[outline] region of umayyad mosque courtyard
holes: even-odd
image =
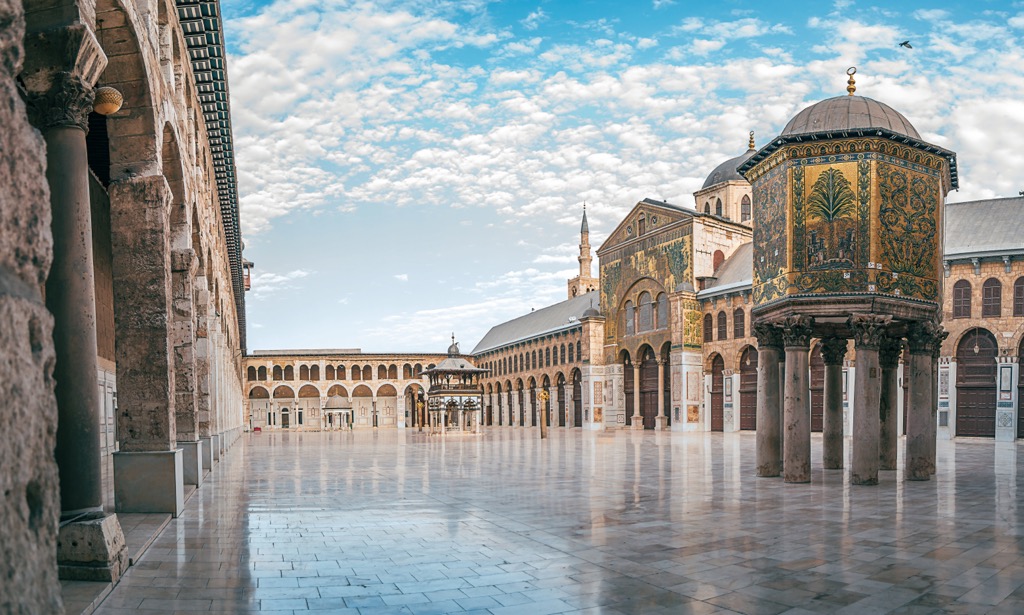
[[[1018,485],[1023,463],[1016,444],[966,439],[938,442],[937,473],[930,482],[904,482],[901,469],[882,473],[877,487],[851,486],[848,470],[820,470],[821,439],[813,436],[814,467],[811,484],[784,484],[781,478],[755,478],[754,434],[555,430],[543,442],[533,430],[493,428],[478,436],[428,436],[415,430],[247,434],[169,524],[96,610],[102,615],[174,613],[480,613],[542,615],[550,613],[915,613],[1024,613],[1024,522],[1019,518]]]

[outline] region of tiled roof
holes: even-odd
[[[980,256],[987,254],[1011,252],[1024,253],[1024,197],[1003,198],[947,204],[945,210],[945,258]]]
[[[491,328],[476,346],[471,354],[478,355],[483,352],[501,347],[520,340],[530,339],[545,334],[577,326],[585,311],[593,305],[598,308],[599,294],[596,290],[579,296],[529,313]]]

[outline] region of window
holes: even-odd
[[[280,366],[274,365],[272,372],[273,376],[273,380],[283,380],[283,371]]]
[[[748,195],[744,195],[741,200],[741,222],[748,222],[751,218],[751,200]]]
[[[545,349],[545,367],[550,367],[551,365],[551,353],[550,348],[546,348],[548,349]]]
[[[533,369],[537,369],[538,365],[537,357],[537,353],[536,351],[532,351],[531,356],[531,368]]]
[[[706,214],[710,214],[711,212],[711,206],[709,202],[706,202],[704,208],[704,213]]]
[[[581,346],[581,342],[577,340],[576,345],[576,352],[577,360],[580,361],[582,360]]]
[[[253,366],[249,366],[247,370],[247,381],[255,381],[257,377],[257,369]]]
[[[294,380],[294,367],[290,365],[284,367],[284,380]]]
[[[645,234],[646,230],[646,217],[644,214],[640,214],[638,221],[638,235],[641,236]]]
[[[568,362],[573,364],[574,360],[574,349],[573,344],[570,343],[568,347]]]
[[[716,199],[715,210],[715,214],[720,217],[723,216],[723,204],[720,198]]]
[[[310,367],[309,374],[310,380],[315,381],[320,381],[320,374],[319,365],[314,365]]]
[[[517,371],[518,367],[518,359],[517,357],[513,357],[513,372]]]
[[[300,410],[298,410],[298,424],[301,425],[303,424],[303,412],[300,408]]]
[[[299,376],[300,380],[309,380],[309,367],[305,365],[301,365],[299,370],[300,374]]]
[[[960,280],[954,285],[953,292],[953,318],[971,318],[971,283],[965,280]]]
[[[714,326],[713,322],[713,318],[711,314],[705,314],[704,318],[703,329],[703,341],[708,342],[713,341],[713,330]]]
[[[745,313],[743,309],[739,308],[734,313],[734,338],[739,339],[745,337]]]
[[[995,317],[997,318],[1001,316],[1001,285],[1000,281],[994,278],[990,278],[983,283],[983,292],[982,317]]]
[[[344,365],[338,365],[337,368],[337,374],[336,378],[339,380],[343,380],[346,379],[346,369]]]
[[[625,305],[625,335],[635,335],[635,312],[634,307],[631,301],[627,301]]]
[[[1016,280],[1014,284],[1013,311],[1013,316],[1018,317],[1024,316],[1024,276]]]
[[[266,381],[267,379],[267,368],[264,366],[260,366],[258,369],[258,379],[261,381]]]
[[[561,365],[566,363],[566,348],[564,344],[562,344],[560,348],[560,361]]]
[[[372,369],[368,364],[362,368],[362,380],[368,381],[372,379]]]
[[[642,292],[639,298],[639,317],[638,321],[637,332],[645,332],[654,329],[653,316],[653,306],[650,293]]]
[[[383,365],[379,365],[377,371],[377,379],[383,380],[388,378],[388,374],[387,367]]]
[[[662,293],[657,296],[657,329],[664,329],[668,327],[668,305],[667,294]]]
[[[330,380],[335,380],[335,368],[331,365],[327,365],[325,368],[325,379]]]
[[[723,340],[727,339],[728,335],[727,328],[727,317],[725,311],[720,311],[717,318],[718,329],[717,334],[719,340]]]
[[[720,266],[724,263],[725,257],[724,253],[720,250],[716,250],[713,254],[713,269],[716,273]]]

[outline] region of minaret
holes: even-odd
[[[572,279],[568,280],[568,297],[571,298],[597,289],[598,279],[591,277],[592,264],[591,247],[589,243],[589,230],[585,202],[580,233],[581,237],[579,246],[580,252],[578,258],[580,266],[579,275]]]

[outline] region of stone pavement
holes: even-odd
[[[966,440],[938,443],[938,473],[931,482],[903,482],[901,470],[881,473],[879,487],[850,486],[848,470],[820,470],[821,439],[815,434],[812,484],[799,486],[754,476],[754,434],[599,433],[554,429],[546,442],[533,430],[494,428],[481,436],[429,437],[410,431],[250,434],[218,464],[180,518],[173,520],[97,611],[103,615],[174,613],[475,613],[541,615],[552,613],[658,614],[713,613],[1024,613],[1024,527],[1017,495],[1022,461],[1016,444]]]

